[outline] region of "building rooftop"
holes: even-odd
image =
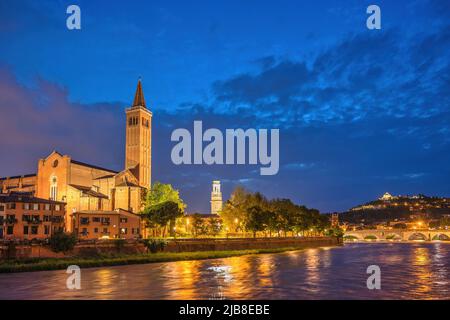
[[[0,203],[11,203],[15,202],[28,203],[35,203],[54,204],[65,204],[64,202],[56,201],[45,199],[35,197],[27,193],[12,192],[10,193],[0,193]]]
[[[101,193],[93,190],[89,187],[85,186],[70,184],[68,185],[80,191],[89,196],[92,196],[98,198],[108,199],[108,196]]]

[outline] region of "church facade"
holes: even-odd
[[[19,192],[26,192],[37,198],[47,199],[66,203],[65,224],[66,231],[71,232],[76,228],[77,213],[83,213],[85,218],[90,212],[94,213],[123,211],[136,214],[140,211],[143,205],[143,196],[151,185],[151,140],[152,114],[147,108],[144,97],[141,81],[139,80],[132,106],[126,109],[126,137],[124,170],[119,172],[75,160],[68,156],[55,151],[46,157],[38,161],[36,173],[28,175],[0,178],[0,192],[4,193]]]

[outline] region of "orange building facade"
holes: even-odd
[[[140,231],[141,221],[139,216],[135,214],[119,209],[115,211],[83,211],[75,213],[75,216],[73,229],[79,239],[85,240],[90,239],[136,239],[140,238],[141,230]]]
[[[65,224],[65,203],[49,200],[34,197],[28,194],[21,194],[12,192],[7,194],[0,194],[0,239],[11,240],[41,240],[49,238],[55,232],[64,230]]]
[[[12,192],[29,192],[35,197],[65,203],[65,229],[69,232],[74,231],[78,212],[108,212],[113,215],[118,209],[135,215],[142,209],[144,196],[151,185],[151,130],[152,114],[146,106],[141,83],[139,80],[132,106],[126,109],[126,128],[125,163],[124,170],[119,172],[74,160],[70,156],[54,151],[45,158],[38,160],[37,173],[28,175],[0,178],[0,192],[4,194]],[[142,228],[133,225],[134,230]],[[140,219],[129,219],[134,222]]]

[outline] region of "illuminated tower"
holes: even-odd
[[[137,178],[140,186],[150,189],[151,183],[151,137],[152,113],[147,109],[142,88],[141,82],[139,79],[132,107],[126,109],[126,144],[125,169],[129,169]]]
[[[222,209],[222,205],[223,207],[221,188],[220,181],[213,181],[211,197],[211,214],[218,214]]]
[[[338,228],[339,226],[339,215],[337,213],[333,213],[331,217],[331,226],[334,228]]]

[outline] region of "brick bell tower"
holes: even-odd
[[[139,79],[133,103],[131,107],[126,110],[126,142],[125,169],[129,169],[137,178],[140,186],[150,189],[151,185],[151,137],[152,113],[147,109],[142,88],[141,80]]]

